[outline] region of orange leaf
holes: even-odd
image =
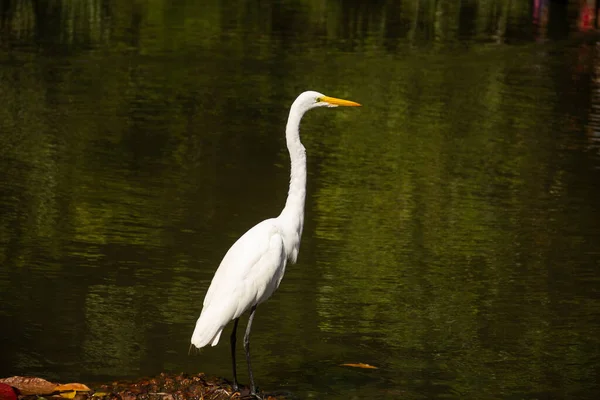
[[[85,385],[80,383],[69,383],[67,384],[58,385],[55,387],[55,391],[61,391],[59,392],[68,391],[90,391],[91,389]]]
[[[344,363],[346,364],[341,364],[341,366],[353,367],[357,368],[370,369],[377,369],[377,367],[368,364],[362,363]]]

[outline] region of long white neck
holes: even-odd
[[[306,191],[306,154],[305,149],[300,140],[299,131],[300,120],[305,112],[295,105],[294,103],[291,108],[286,129],[286,140],[291,162],[291,169],[289,189],[285,207],[278,218],[281,223],[281,229],[283,229],[285,250],[289,261],[295,263],[297,258],[303,226]]]

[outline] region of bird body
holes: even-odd
[[[306,190],[306,151],[300,140],[299,131],[300,120],[306,111],[318,107],[359,106],[358,103],[329,97],[314,91],[301,93],[291,106],[286,129],[286,141],[291,163],[290,181],[288,195],[285,206],[279,216],[265,220],[254,226],[238,239],[228,251],[221,262],[211,282],[203,303],[203,308],[192,335],[191,342],[195,347],[200,348],[210,344],[214,346],[218,343],[224,327],[231,321],[235,321],[231,339],[231,345],[234,381],[234,390],[238,389],[235,359],[236,330],[240,316],[250,309],[250,315],[244,338],[244,345],[251,384],[251,394],[256,395],[250,362],[249,347],[249,335],[256,307],[269,298],[280,285],[288,262],[295,263],[298,255],[303,227]]]
[[[284,244],[283,232],[276,217],[261,222],[249,230],[235,242],[226,254],[215,274],[204,300],[202,313],[198,319],[191,341],[194,346],[200,348],[210,344],[214,346],[218,343],[221,333],[226,324],[239,317],[252,306],[260,304],[270,297],[278,287],[283,277],[287,262]]]

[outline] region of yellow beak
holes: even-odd
[[[324,96],[319,99],[322,101],[337,106],[361,106],[361,104],[352,101],[335,98],[327,96]]]

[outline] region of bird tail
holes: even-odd
[[[191,344],[198,348],[201,348],[209,344],[212,346],[216,346],[218,344],[224,325],[210,321],[210,318],[203,312],[198,319],[191,339]]]

